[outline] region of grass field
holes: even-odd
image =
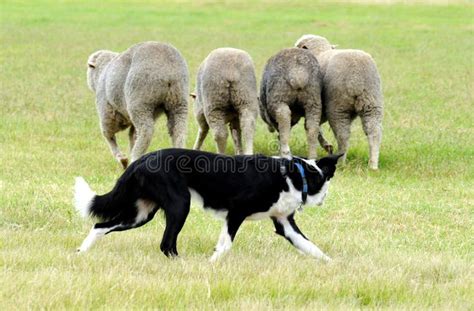
[[[170,309],[341,309],[365,307],[391,309],[438,309],[469,310],[474,308],[474,126],[472,110],[474,100],[474,8],[472,4],[440,5],[370,5],[292,2],[229,2],[225,5],[207,1],[173,3],[88,2],[1,1],[0,142],[0,309],[138,309],[147,308]],[[92,51],[104,48],[121,51],[137,42],[148,40],[172,42],[188,60],[193,85],[198,64],[214,47],[231,46],[247,50],[254,59],[259,79],[265,61],[279,49],[290,46],[303,33],[320,33],[341,47],[365,49],[375,58],[382,76],[385,99],[384,135],[379,172],[367,171],[367,144],[358,120],[354,125],[347,165],[338,172],[331,186],[330,195],[322,208],[308,208],[296,217],[303,232],[335,260],[329,265],[299,254],[283,239],[275,235],[270,221],[244,223],[231,252],[214,266],[208,262],[220,230],[220,223],[197,208],[193,209],[179,239],[180,259],[166,259],[158,249],[165,223],[162,217],[139,229],[107,236],[86,254],[79,256],[74,252],[93,223],[83,221],[72,209],[72,188],[75,176],[84,176],[99,193],[108,191],[122,171],[111,155],[100,133],[93,95],[85,84],[86,59]],[[259,120],[255,148],[257,152],[274,155],[276,138]],[[163,118],[157,122],[151,150],[171,146]],[[302,124],[294,128],[291,145],[294,153],[303,155],[307,152]],[[188,146],[194,141],[197,126],[190,114]],[[205,150],[215,150],[212,140],[208,137]],[[123,132],[119,140],[125,150],[126,136]]]

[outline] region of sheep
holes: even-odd
[[[321,78],[318,61],[310,52],[303,49],[293,48],[288,48],[282,50],[268,60],[265,66],[260,87],[260,113],[262,118],[267,124],[272,133],[275,129],[279,132],[280,154],[284,157],[291,157],[289,143],[291,127],[295,125],[301,117],[305,117],[305,127],[309,149],[308,156],[311,160],[317,157],[316,149],[316,139],[319,139],[320,143],[328,152],[332,153],[332,148],[323,137],[319,127],[322,115],[321,92]]]
[[[150,41],[134,45],[122,53],[118,53],[106,50],[99,50],[90,55],[88,59],[87,82],[90,89],[96,96],[96,103],[100,121],[101,130],[116,160],[126,169],[128,162],[127,157],[120,152],[114,134],[129,127],[129,135],[131,162],[136,160],[145,153],[150,144],[154,131],[154,122],[162,113],[166,113],[168,129],[174,146],[181,148],[185,146],[186,125],[188,107],[187,103],[189,75],[186,62],[178,50],[169,44]]]
[[[338,146],[338,153],[344,154],[340,161],[345,161],[349,143],[351,124],[357,115],[361,118],[363,129],[368,139],[369,149],[369,168],[374,170],[378,169],[380,147],[382,136],[383,98],[380,77],[374,60],[368,53],[358,50],[335,49],[326,38],[314,35],[305,35],[296,41],[295,47],[309,50],[318,59],[323,77],[323,104],[326,116],[337,140]]]
[[[245,51],[233,48],[219,48],[212,51],[201,64],[198,70],[196,88],[196,94],[191,94],[195,99],[194,107],[196,120],[199,126],[198,134],[194,145],[194,149],[200,150],[210,127],[213,133],[218,152],[223,154],[225,151],[228,132],[225,124],[229,124],[236,154],[252,154],[256,119],[258,114],[258,96],[254,64],[249,54]]]

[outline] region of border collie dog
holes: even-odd
[[[143,156],[129,166],[109,193],[100,196],[93,192],[82,177],[76,178],[75,191],[75,208],[85,217],[92,216],[102,221],[96,223],[78,250],[83,252],[89,249],[97,239],[113,231],[122,231],[142,226],[151,220],[160,208],[164,211],[166,226],[160,246],[161,251],[167,256],[177,256],[177,237],[184,224],[190,209],[191,196],[203,204],[204,209],[213,211],[216,216],[225,220],[211,261],[214,261],[229,250],[240,226],[244,220],[256,220],[268,217],[272,219],[277,233],[285,238],[299,250],[324,261],[331,260],[297,228],[294,218],[295,211],[303,205],[321,205],[328,191],[329,183],[335,172],[337,160],[341,155],[328,156],[317,161],[294,157],[290,159],[270,157],[261,155],[243,156],[228,156],[199,151],[182,149],[164,149]]]

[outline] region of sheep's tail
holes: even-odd
[[[127,194],[123,192],[124,186],[122,183],[118,183],[112,191],[104,195],[98,195],[93,191],[82,177],[76,177],[74,198],[75,208],[83,218],[96,217],[103,221],[111,219],[119,215],[122,211],[122,203],[125,203]]]
[[[305,87],[308,83],[309,79],[309,74],[306,68],[297,66],[299,67],[292,68],[289,72],[289,83],[292,87],[293,88],[297,90],[305,88]]]

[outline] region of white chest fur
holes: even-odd
[[[302,202],[302,192],[296,189],[287,177],[287,184],[289,188],[289,191],[281,192],[278,201],[273,204],[268,211],[254,214],[246,218],[252,220],[258,220],[270,217],[285,217],[293,213],[301,206]],[[319,192],[313,195],[308,195],[307,200],[305,205],[322,205],[328,191],[329,185],[329,181],[326,181],[321,188]]]
[[[301,192],[295,189],[288,177],[286,181],[290,191],[281,192],[277,201],[272,205],[268,211],[264,212],[256,213],[251,215],[246,219],[253,220],[258,220],[270,217],[279,217],[286,216],[292,214],[295,210],[301,206]]]
[[[302,200],[302,193],[294,187],[290,179],[286,180],[289,190],[280,193],[278,200],[266,211],[253,214],[245,218],[248,220],[258,220],[270,217],[284,217],[293,213],[301,206]],[[217,211],[210,207],[203,206],[203,202],[202,196],[198,192],[191,188],[189,188],[193,201],[204,207],[205,210],[212,213],[216,218],[225,219],[227,215],[227,211]],[[308,195],[307,200],[305,205],[321,205],[325,199],[329,186],[329,181],[326,181],[318,193],[312,195]]]
[[[326,196],[328,192],[330,181],[326,181],[321,188],[319,192],[313,195],[308,195],[307,201],[306,204],[309,205],[322,205]]]

